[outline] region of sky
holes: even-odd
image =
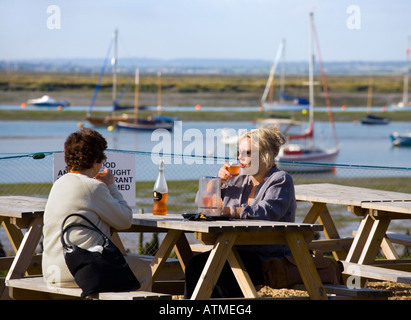
[[[407,0],[278,0],[80,0],[0,0],[0,60],[44,59],[51,58],[104,58],[114,30],[118,28],[119,33],[118,56],[160,59],[195,58],[202,59],[246,59],[273,60],[282,39],[286,40],[286,61],[304,61],[308,58],[309,28],[309,12],[313,12],[323,61],[404,61],[408,37],[411,36],[411,1]]]

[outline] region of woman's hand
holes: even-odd
[[[218,175],[219,178],[220,176],[221,181],[222,186],[224,183],[225,182],[232,177],[232,174],[228,171],[228,167],[231,166],[227,163],[223,165],[224,166],[220,168]]]
[[[95,178],[104,183],[108,186],[115,183],[115,178],[113,174],[110,169],[106,168],[103,174],[98,174]]]

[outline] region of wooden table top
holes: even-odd
[[[368,202],[362,203],[361,207],[367,209],[373,209],[377,210],[390,212],[395,213],[411,214],[411,201],[390,201],[388,202]]]
[[[169,214],[165,216],[161,216],[150,214],[133,214],[133,225],[167,229],[180,230],[190,232],[212,233],[233,232],[263,232],[306,231],[323,231],[323,225],[299,223],[281,222],[276,222],[264,220],[241,219],[208,221],[192,221],[184,220],[182,216],[177,214]]]
[[[34,215],[40,215],[44,213],[47,198],[34,197],[30,196],[0,196],[0,216],[13,217],[18,218],[31,217]]]
[[[396,201],[411,201],[411,194],[365,188],[339,185],[324,183],[322,184],[311,184],[295,185],[296,200],[301,201],[306,201],[346,205],[361,206],[363,202]]]

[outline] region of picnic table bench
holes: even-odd
[[[407,220],[411,219],[411,194],[331,184],[307,184],[295,186],[297,200],[311,202],[311,207],[303,221],[307,223],[314,223],[317,219],[324,227],[325,240],[319,241],[318,247],[332,248],[334,256],[345,263],[345,273],[352,275],[359,272],[361,276],[374,279],[409,283],[411,276],[411,261],[399,260],[392,243],[410,244],[411,237],[388,232],[389,223],[395,219],[402,219]],[[345,205],[352,214],[362,218],[360,225],[353,238],[341,238],[326,204],[334,204]],[[376,260],[377,254],[381,247],[388,260]],[[312,248],[316,248],[316,242],[312,241]]]
[[[44,281],[43,277],[39,276],[41,273],[40,263],[41,255],[34,255],[37,246],[42,235],[43,219],[43,215],[46,202],[45,198],[19,196],[0,196],[0,218],[8,234],[10,241],[16,251],[16,255],[12,262],[8,273],[5,280],[5,284],[9,289],[11,297],[17,299],[56,298],[80,298],[82,289],[78,288],[61,288],[49,285]],[[171,299],[171,295],[162,293],[138,291],[131,291],[129,292],[109,292],[97,294],[94,298],[99,299],[123,300],[138,299]],[[37,268],[29,273],[27,271],[34,260]],[[20,229],[26,229],[25,235]],[[143,257],[143,259],[149,259],[148,255]],[[114,239],[119,239],[115,235]],[[174,267],[176,262],[172,262]]]

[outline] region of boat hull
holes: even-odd
[[[173,123],[165,122],[166,123],[156,122],[151,122],[151,123],[146,121],[144,122],[139,122],[135,123],[135,122],[134,122],[121,121],[117,122],[117,128],[120,129],[130,130],[141,131],[151,131],[159,129],[163,129],[171,131],[173,130]]]
[[[361,120],[362,125],[363,124],[372,125],[383,125],[388,124],[390,123],[390,119],[376,116],[370,115],[367,116],[367,117]]]
[[[406,146],[410,147],[411,145],[411,133],[407,134],[392,133],[390,137],[394,146]]]
[[[289,154],[285,154],[283,149],[277,158],[277,161],[279,169],[289,172],[324,172],[333,170],[333,165],[338,157],[339,149],[337,148],[326,150],[320,149],[318,148],[312,149],[306,148],[308,149],[301,149],[302,152],[296,152]]]
[[[111,125],[116,126],[119,121],[123,121],[127,119],[127,117],[121,116],[96,116],[88,115],[86,118],[93,126],[98,127],[106,127]]]

